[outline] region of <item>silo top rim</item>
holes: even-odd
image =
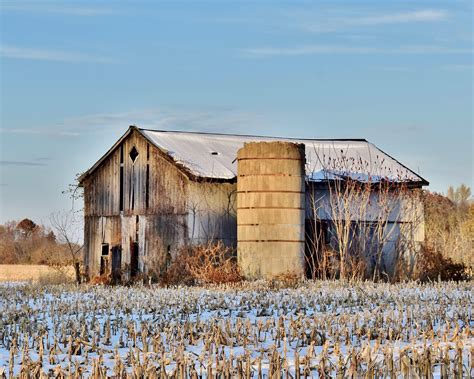
[[[245,142],[243,146],[237,152],[237,160],[248,159],[292,159],[299,160],[303,162],[305,161],[305,144],[291,141],[254,141],[250,142]]]

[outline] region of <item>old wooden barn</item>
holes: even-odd
[[[289,142],[303,145],[302,162],[303,180],[297,189],[272,195],[285,178],[278,179],[274,185],[264,179],[272,172],[262,174],[255,194],[238,201],[261,201],[266,205],[261,207],[242,205],[246,212],[255,208],[265,208],[271,224],[279,223],[272,218],[285,218],[288,213],[282,193],[287,192],[300,194],[301,204],[294,207],[303,211],[300,215],[303,230],[290,231],[297,237],[289,237],[287,241],[303,243],[303,254],[308,254],[308,240],[319,234],[327,235],[325,243],[330,244],[331,219],[335,217],[329,210],[329,181],[346,176],[352,177],[361,182],[376,178],[405,183],[410,190],[416,190],[429,183],[424,179],[366,140],[289,139],[270,137],[148,130],[131,126],[101,159],[80,177],[80,184],[84,189],[85,210],[84,263],[89,277],[112,272],[120,272],[128,278],[153,267],[154,271],[164,270],[182,245],[203,243],[210,240],[220,240],[230,246],[237,246],[238,193],[249,193],[243,189],[245,179],[240,180],[237,169],[239,149],[243,148],[245,143],[274,142]],[[282,258],[272,262],[251,252],[242,253],[243,271],[250,277],[268,276],[285,270],[286,261]],[[398,217],[388,216],[387,221],[397,227],[390,239],[393,248],[402,232],[399,226],[411,221],[406,214]],[[250,235],[260,223],[257,215],[252,222],[239,226],[240,235]],[[261,161],[252,167],[259,169],[273,167],[276,175],[284,176],[281,170],[286,164],[270,165]],[[410,237],[413,241],[423,241],[423,226],[420,222]],[[279,238],[254,237],[257,242],[273,241],[274,245],[282,242]],[[370,226],[378,216],[376,211],[362,221]],[[278,230],[284,234],[288,227],[281,222]],[[263,160],[275,159],[271,152]],[[242,246],[249,241],[242,238]]]

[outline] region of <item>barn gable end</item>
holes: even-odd
[[[137,130],[133,130],[124,137],[95,169],[81,180],[84,189],[85,209],[85,263],[91,276],[112,271],[113,254],[120,255],[120,271],[142,271],[146,260],[166,262],[167,254],[177,247],[186,237],[183,227],[186,223],[186,195],[188,178],[170,160],[165,158],[160,150],[147,141]]]
[[[228,181],[199,182],[181,166],[175,162],[164,152],[144,137],[136,128],[132,127],[95,166],[80,178],[80,182],[84,189],[84,213],[85,219],[84,258],[89,277],[115,272],[125,274],[125,278],[138,272],[163,270],[181,246],[189,242],[202,243],[209,239],[222,239],[226,244],[233,245],[236,239],[235,222],[235,184]]]

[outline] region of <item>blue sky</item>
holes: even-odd
[[[184,2],[45,2],[1,1],[0,18],[1,93],[0,222],[27,217],[46,223],[51,212],[71,208],[71,202],[61,191],[100,157],[131,124],[152,128],[324,138],[366,138],[431,181],[430,189],[444,193],[449,185],[473,184],[473,79],[472,42],[473,6],[471,1],[390,1],[238,2],[234,1]]]

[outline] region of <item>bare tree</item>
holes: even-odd
[[[450,200],[458,206],[461,210],[466,211],[468,206],[469,200],[471,196],[471,191],[470,187],[466,186],[465,184],[461,184],[459,187],[455,188],[452,186],[449,187],[447,192],[447,196],[449,200]]]
[[[80,268],[83,245],[80,238],[81,232],[80,223],[76,214],[72,211],[67,212],[59,212],[51,214],[50,219],[50,223],[56,234],[58,242],[63,243],[65,247],[68,258],[68,262],[74,267],[76,282],[81,283],[81,275]]]
[[[325,222],[328,233],[312,233],[316,242],[312,242],[319,251],[316,262],[319,267],[318,276],[325,278],[329,269],[331,276],[349,280],[367,278],[375,280],[389,277],[389,266],[397,260],[403,258],[406,251],[415,249],[413,243],[415,234],[422,220],[421,204],[416,191],[408,187],[409,181],[397,174],[383,176],[378,168],[384,166],[384,162],[376,159],[368,162],[360,158],[356,159],[348,156],[344,150],[335,150],[331,155],[315,150],[318,169],[311,175],[319,179],[322,184],[314,186],[310,181],[310,208],[313,214],[312,219],[315,224]],[[394,262],[385,261],[389,255]]]

